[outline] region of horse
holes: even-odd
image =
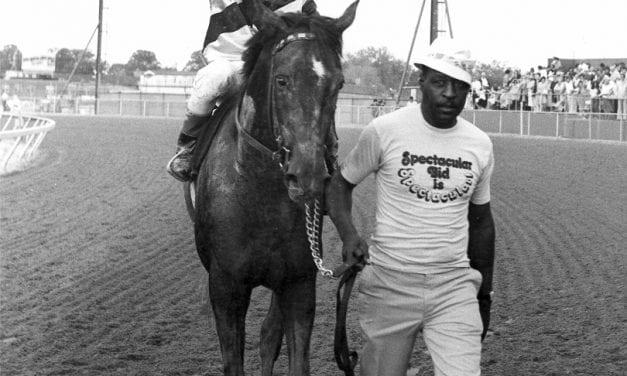
[[[197,252],[209,276],[209,294],[220,344],[225,375],[244,375],[245,318],[253,289],[261,285],[273,290],[270,306],[262,325],[260,336],[261,375],[271,376],[285,336],[289,361],[289,375],[310,375],[309,348],[315,313],[315,283],[321,255],[312,258],[312,244],[319,240],[321,201],[329,174],[325,160],[325,138],[334,120],[338,93],[344,81],[341,66],[342,33],[353,23],[358,1],[350,5],[339,18],[291,14],[277,15],[255,0],[255,25],[259,30],[251,39],[243,56],[242,83],[234,105],[224,117],[195,180],[193,217]],[[305,219],[318,218],[316,224]]]

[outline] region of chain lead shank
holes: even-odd
[[[324,277],[334,277],[333,271],[324,267],[321,252],[320,235],[321,225],[321,219],[322,217],[320,207],[320,202],[316,198],[312,208],[309,203],[305,204],[306,214],[306,228],[307,236],[309,241],[311,254],[313,261],[317,268]]]

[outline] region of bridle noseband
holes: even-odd
[[[268,99],[268,124],[270,125],[271,131],[276,143],[276,150],[271,149],[253,137],[249,132],[244,129],[239,120],[239,105],[236,111],[235,120],[239,132],[248,143],[256,149],[265,154],[269,155],[273,161],[277,162],[281,170],[286,173],[291,155],[291,149],[285,144],[285,140],[281,133],[280,126],[276,120],[275,93],[274,70],[274,56],[291,42],[300,41],[311,41],[316,39],[314,33],[301,32],[303,33],[294,33],[287,36],[278,42],[272,49],[270,62],[268,92],[267,95]]]

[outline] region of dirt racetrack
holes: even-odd
[[[212,319],[207,320],[202,284],[205,273],[195,253],[190,222],[186,215],[180,185],[166,174],[163,167],[173,150],[180,120],[91,117],[57,117],[57,128],[45,139],[37,165],[25,171],[0,178],[0,375],[219,375],[221,367],[219,348]],[[493,182],[492,206],[497,228],[497,255],[492,330],[484,345],[483,375],[627,375],[627,325],[625,287],[627,269],[627,144],[507,137],[494,137],[497,166]],[[312,375],[340,375],[332,355],[335,281],[319,278],[317,315],[312,345]],[[269,292],[262,289],[255,292],[247,321],[247,371],[257,375],[258,360],[257,343],[260,323],[268,303]],[[354,214],[364,232],[372,228],[374,187],[371,178],[356,190]],[[340,244],[333,226],[325,223],[326,264],[337,264]],[[430,366],[423,347],[418,343],[411,366],[422,375],[430,374]],[[340,128],[341,154],[345,154],[355,142],[358,131]],[[349,316],[351,345],[359,346],[359,333],[355,314]],[[286,375],[286,355],[281,354],[275,374]]]

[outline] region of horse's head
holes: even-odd
[[[291,199],[297,202],[308,201],[322,195],[325,181],[329,177],[325,162],[326,138],[333,123],[338,93],[344,81],[341,66],[342,33],[354,20],[357,3],[352,4],[339,19],[317,16],[307,16],[296,14],[277,15],[255,0],[256,9],[254,23],[260,30],[251,40],[244,56],[244,77],[246,81],[246,91],[243,102],[243,112],[252,125],[250,133],[263,144],[276,151],[275,156],[283,169],[285,183]]]

